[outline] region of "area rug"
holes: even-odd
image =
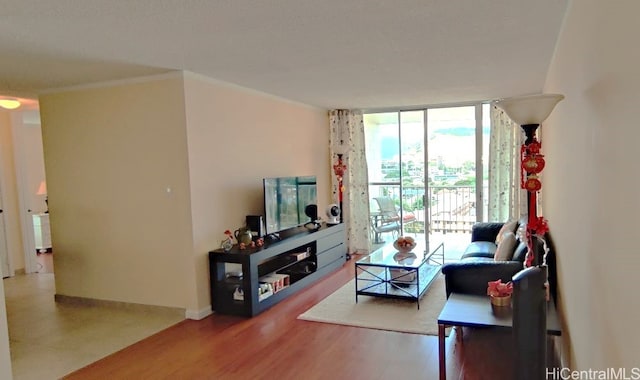
[[[356,304],[355,291],[355,280],[351,281],[298,317],[298,318],[304,320],[376,329],[428,335],[438,335],[437,319],[445,303],[446,299],[444,276],[440,274],[433,282],[420,301],[420,309],[418,309],[416,303],[409,300],[388,299],[368,296],[359,296]]]

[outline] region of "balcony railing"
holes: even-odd
[[[427,195],[424,187],[414,186],[402,186],[402,202],[400,195],[400,186],[372,182],[369,186],[371,210],[376,211],[376,203],[372,198],[384,196],[392,198],[398,207],[402,206],[402,213],[412,212],[416,217],[417,221],[405,226],[404,232],[424,233],[426,227],[429,233],[436,232],[471,232],[471,226],[476,222],[476,192],[474,186],[430,186]]]

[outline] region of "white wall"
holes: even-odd
[[[639,366],[640,332],[636,327],[640,312],[636,290],[640,260],[638,254],[637,228],[640,211],[638,164],[637,154],[640,131],[638,127],[640,50],[638,46],[640,3],[634,0],[607,2],[596,0],[571,1],[544,91],[564,94],[567,98],[558,105],[543,127],[543,147],[547,160],[543,181],[543,213],[548,219],[557,250],[561,304],[566,321],[564,336],[571,365],[577,369]]]
[[[57,294],[134,303],[183,308],[188,297],[186,269],[190,267],[192,247],[188,164],[182,79],[176,75],[147,80],[56,92],[41,96],[40,103],[49,202],[52,243],[55,248],[54,261]]]
[[[224,230],[243,227],[246,215],[263,213],[262,177],[312,174],[318,177],[320,206],[329,204],[330,193],[330,170],[327,111],[287,101],[192,74],[173,73],[169,75],[138,80],[134,83],[118,83],[57,92],[42,96],[40,102],[53,244],[55,248],[56,293],[63,295],[186,308],[190,316],[200,316],[210,310],[208,251],[219,248]]]
[[[201,76],[187,73],[185,77],[185,95],[189,157],[191,208],[193,221],[194,261],[194,275],[197,299],[194,307],[200,308],[210,304],[208,261],[208,251],[218,248],[225,229],[234,230],[244,225],[246,215],[263,214],[263,198],[262,179],[266,177],[300,175],[316,175],[319,187],[318,205],[328,205],[330,196],[329,133],[327,111],[278,99],[267,95],[223,84]]]
[[[14,137],[16,141],[14,148],[16,153],[21,155],[20,165],[17,170],[23,176],[26,189],[26,194],[25,205],[35,213],[40,213],[46,210],[45,196],[36,194],[41,182],[46,180],[44,162],[41,124],[40,126],[39,110],[27,110],[13,114],[13,125]]]
[[[11,269],[13,271],[25,268],[24,253],[22,237],[22,231],[20,217],[19,198],[17,182],[17,174],[15,168],[15,151],[13,143],[13,125],[11,112],[0,110],[0,183],[2,186],[3,206],[5,222],[5,229]]]
[[[7,317],[4,290],[4,284],[0,277],[0,348],[0,379],[7,380],[12,380],[12,367],[10,355],[9,340],[7,321]]]

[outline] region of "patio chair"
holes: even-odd
[[[378,205],[380,216],[378,223],[378,229],[384,229],[386,233],[390,230],[394,232],[394,236],[397,233],[401,233],[401,215],[399,207],[395,205],[393,199],[386,197],[376,197],[374,198]],[[402,225],[405,226],[418,220],[412,212],[404,211],[402,213]]]

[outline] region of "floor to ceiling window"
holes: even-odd
[[[487,175],[489,123],[488,105],[477,105],[364,114],[367,161],[368,166],[372,237],[374,243],[382,243],[389,235],[412,234],[429,242],[433,237],[448,234],[468,234],[474,222],[483,220],[486,210],[485,192]]]

